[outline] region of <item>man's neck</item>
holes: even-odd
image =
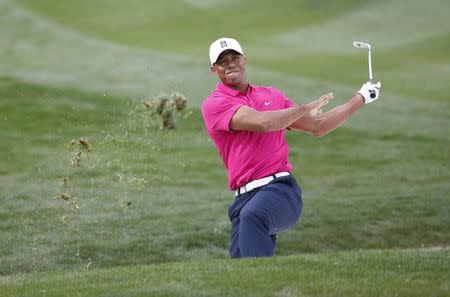
[[[229,87],[236,90],[240,91],[242,93],[246,93],[248,89],[249,85],[249,83],[247,82],[245,83],[244,83],[236,85],[226,85]]]

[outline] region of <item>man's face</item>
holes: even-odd
[[[221,54],[211,68],[211,71],[215,72],[218,76],[221,81],[225,84],[235,86],[242,84],[247,84],[245,75],[246,67],[246,61],[245,57],[241,54],[233,50],[228,50],[221,53]]]

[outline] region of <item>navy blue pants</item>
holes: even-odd
[[[300,187],[293,176],[289,175],[284,177],[277,178],[266,185],[249,192],[238,195],[232,204],[228,207],[228,214],[232,224],[230,254],[232,258],[251,257],[260,257],[271,256],[274,254],[276,245],[276,237],[278,233],[291,227],[299,220],[302,209],[302,193]]]

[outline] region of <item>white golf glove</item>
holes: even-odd
[[[369,81],[364,84],[363,84],[361,88],[358,92],[360,95],[364,97],[364,100],[365,104],[371,103],[379,98],[380,88],[381,88],[381,84],[382,83],[378,82],[376,84]]]

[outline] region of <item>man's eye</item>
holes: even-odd
[[[231,61],[235,62],[240,60],[241,55],[233,55],[228,58],[224,58],[216,62],[216,64],[220,66],[224,66],[230,62]]]

